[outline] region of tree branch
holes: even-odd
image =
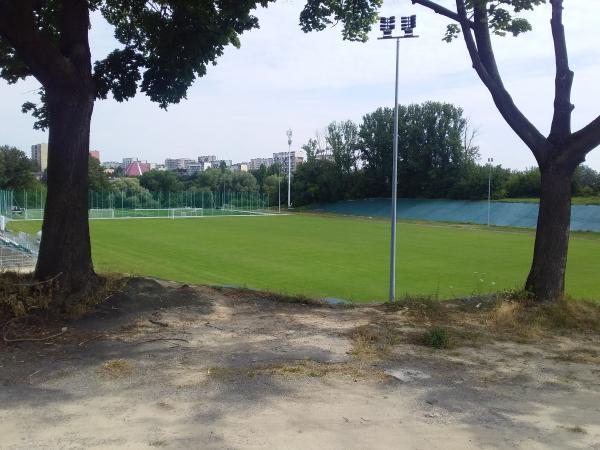
[[[502,80],[491,75],[483,62],[471,30],[460,22],[466,45],[472,61],[473,67],[491,94],[497,108],[508,124],[530,149],[540,164],[545,160],[546,156],[547,140],[517,107],[511,97],[502,84]],[[463,0],[456,0],[458,14],[463,17],[467,18],[466,8]],[[493,60],[493,50],[491,46],[484,51],[490,52]]]
[[[573,150],[580,159],[585,158],[585,155],[600,145],[600,116],[599,116],[586,126],[580,130],[572,134],[569,141]]]
[[[474,27],[474,23],[466,17],[462,17],[457,13],[434,2],[430,0],[412,0],[412,4],[419,4],[432,10],[436,13],[444,16],[462,24],[466,25],[470,28]]]
[[[11,0],[0,0],[0,37],[15,49],[20,59],[30,68],[33,75],[44,86],[48,88],[60,86],[67,86],[68,81],[72,81],[75,74],[74,68],[53,44],[50,39],[37,30],[34,13],[34,0],[21,0],[16,2]]]
[[[502,80],[498,69],[494,54],[489,31],[489,25],[487,7],[487,2],[475,2],[473,7],[474,21],[473,31],[477,46],[477,51],[483,64],[490,75],[495,79],[497,83],[502,84]]]
[[[574,74],[569,67],[568,55],[564,27],[562,22],[563,4],[563,0],[550,0],[552,7],[552,15],[551,24],[556,64],[555,88],[554,111],[550,135],[549,139],[553,144],[558,145],[562,144],[571,135],[571,117],[574,106],[571,102],[571,92]]]

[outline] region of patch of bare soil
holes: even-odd
[[[95,448],[189,448],[492,449],[600,449],[600,339],[597,332],[569,327],[557,331],[553,311],[532,317],[514,305],[452,303],[441,308],[432,304],[413,302],[397,306],[328,307],[303,299],[284,299],[255,292],[180,285],[133,278],[122,292],[109,298],[93,315],[73,323],[52,325],[61,335],[41,341],[21,341],[0,343],[0,449]],[[22,323],[9,329],[9,337],[48,335],[54,330],[41,330],[37,324]]]

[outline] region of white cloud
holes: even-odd
[[[367,44],[343,42],[338,28],[305,35],[298,28],[298,15],[304,1],[275,2],[268,10],[258,10],[261,28],[242,36],[242,49],[228,48],[216,67],[209,67],[207,76],[197,81],[189,91],[188,99],[164,112],[141,95],[124,105],[110,100],[96,103],[92,129],[92,146],[101,150],[103,161],[130,155],[160,161],[169,156],[191,156],[212,153],[228,159],[243,160],[286,149],[285,129],[294,128],[294,145],[298,147],[330,121],[348,119],[359,121],[363,114],[393,103],[394,43],[376,41],[377,32]],[[493,154],[497,161],[509,167],[527,167],[535,163],[529,152],[505,123],[494,107],[490,97],[471,67],[461,39],[449,45],[441,42],[447,20],[405,0],[386,1],[381,14],[418,14],[418,32],[422,38],[401,42],[401,103],[442,100],[459,104],[480,130],[479,142],[484,158]],[[539,128],[546,133],[551,119],[553,87],[553,57],[549,25],[549,5],[529,14],[535,30],[522,38],[495,38],[499,65],[515,101]],[[594,21],[600,11],[598,2],[569,2],[564,13],[572,65],[576,73],[573,98],[575,104],[574,125],[579,128],[600,113],[597,103],[600,91],[595,82],[600,66],[596,56],[600,32]],[[32,120],[19,112],[21,103],[30,98],[35,83],[29,82],[9,87],[0,83],[1,140],[24,148],[44,138],[30,129]],[[107,53],[115,44],[108,27],[95,17],[91,37],[95,57]],[[600,152],[596,149],[588,159],[589,164],[600,170]]]

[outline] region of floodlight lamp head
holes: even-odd
[[[392,36],[392,32],[395,28],[395,16],[391,16],[389,17],[380,17],[380,29],[383,33],[384,37]]]
[[[416,15],[412,15],[410,16],[405,16],[401,17],[401,30],[404,31],[405,35],[412,35],[413,33],[414,28],[416,28]]]

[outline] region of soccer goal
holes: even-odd
[[[88,215],[89,219],[114,219],[115,217],[115,209],[109,208],[102,209],[98,209],[94,208],[95,209],[89,209],[89,213]]]
[[[202,217],[204,214],[204,208],[174,208],[170,210],[170,217],[173,218],[198,217]]]
[[[23,219],[28,220],[42,220],[44,215],[44,209],[23,209],[22,216],[23,214]]]

